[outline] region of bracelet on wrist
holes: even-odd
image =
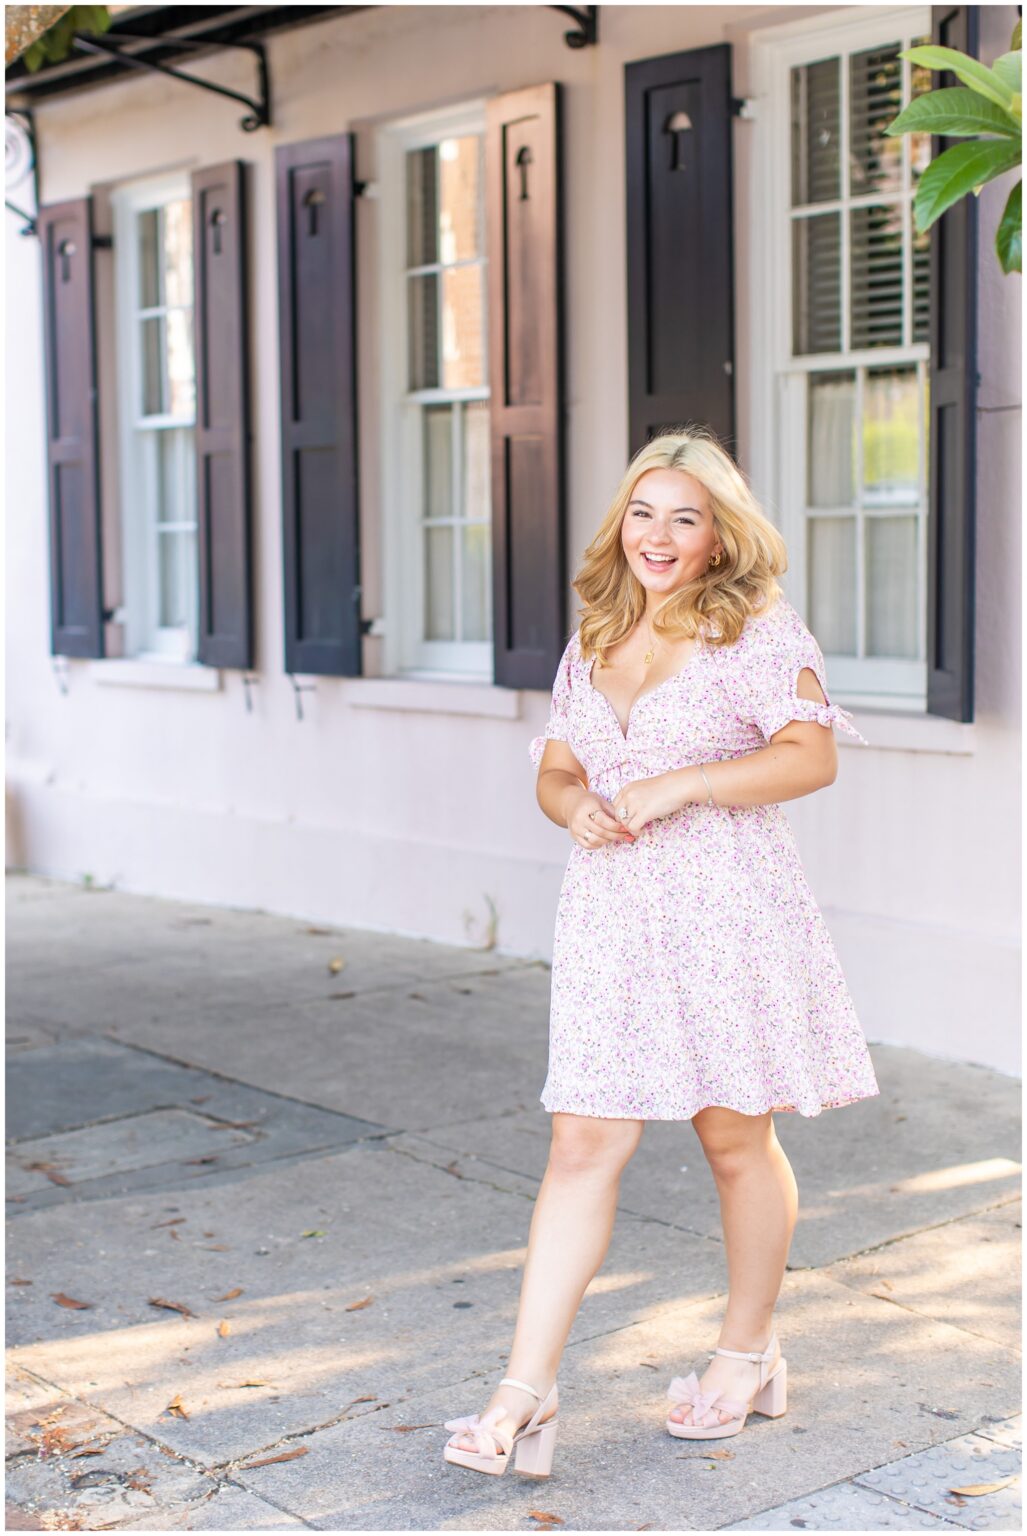
[[[701,763],[698,767],[708,791],[708,797],[705,803],[708,807],[717,805],[714,799],[712,788],[704,767]]]

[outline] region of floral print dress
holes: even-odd
[[[559,894],[553,951],[548,1072],[540,1098],[545,1110],[599,1117],[681,1121],[714,1104],[755,1116],[771,1109],[810,1115],[880,1093],[872,1062],[828,929],[805,877],[790,823],[779,803],[739,807],[691,803],[642,827],[634,843],[573,844]],[[690,765],[737,757],[759,749],[792,718],[837,726],[869,744],[829,696],[821,649],[793,606],[781,595],[771,607],[749,617],[736,643],[718,648],[701,638],[685,668],[635,696],[624,732],[610,701],[594,686],[575,631],[563,653],[553,687],[546,731],[528,744],[531,760],[539,765],[547,738],[566,740],[587,774],[590,788],[611,800],[626,783]],[[814,670],[828,703],[800,699],[794,687],[802,667]]]

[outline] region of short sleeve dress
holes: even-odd
[[[644,826],[635,840],[572,847],[558,898],[552,965],[548,1071],[540,1098],[545,1110],[606,1118],[685,1120],[709,1106],[724,1106],[746,1114],[793,1110],[808,1116],[880,1093],[869,1051],[828,929],[803,872],[792,828],[780,803],[740,807],[691,803]],[[624,733],[610,701],[594,686],[575,631],[559,661],[546,730],[528,745],[537,767],[547,739],[567,740],[594,790],[611,799],[625,783],[690,765],[737,757],[759,749],[792,718],[839,727],[869,745],[830,697],[821,649],[793,606],[783,596],[748,619],[736,643],[720,647],[701,637],[686,667],[635,697]],[[802,667],[814,670],[828,703],[800,699],[794,689]]]

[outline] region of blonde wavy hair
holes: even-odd
[[[653,467],[683,470],[704,486],[723,555],[721,562],[687,583],[662,605],[652,624],[654,634],[678,639],[693,637],[703,628],[711,644],[730,644],[737,640],[750,614],[772,604],[782,592],[776,578],[787,569],[787,549],[781,534],[764,513],[735,462],[707,427],[687,425],[655,436],[634,455],[595,536],[587,548],[572,587],[582,600],[579,636],[581,655],[606,665],[606,650],[628,634],[646,612],[646,590],[627,564],[621,541],[621,527],[637,480]]]

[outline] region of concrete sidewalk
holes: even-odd
[[[690,1125],[652,1122],[624,1176],[612,1247],[579,1312],[560,1371],[561,1430],[551,1479],[489,1478],[442,1464],[443,1419],[480,1410],[505,1367],[534,1195],[545,1164],[550,1119],[538,1103],[546,1057],[548,968],[507,956],[8,875],[7,881],[8,1385],[8,1528],[252,1530],[420,1530],[1019,1529],[1019,1083],[987,1069],[872,1045],[881,1097],[807,1118],[779,1113],[776,1128],[795,1169],[802,1206],[775,1320],[789,1367],[789,1411],[778,1421],[754,1415],[741,1435],[701,1447],[665,1435],[669,1377],[703,1370],[723,1313],[726,1276],[715,1188]]]

